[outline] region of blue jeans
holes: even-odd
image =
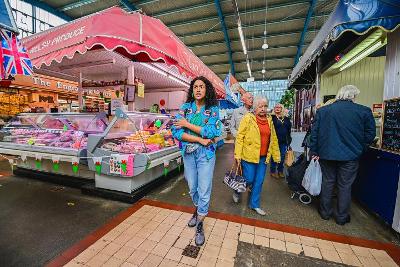
[[[249,162],[242,160],[241,162],[243,171],[243,175],[247,182],[247,186],[251,187],[250,199],[249,204],[250,208],[260,208],[260,197],[264,180],[265,178],[267,167],[266,160],[266,156],[260,158],[259,164]]]
[[[281,157],[281,161],[279,164],[274,162],[273,158],[271,158],[271,164],[270,168],[271,174],[275,174],[277,170],[280,173],[282,173],[284,169],[284,162],[285,154],[287,149],[287,145],[285,144],[280,144],[279,146]]]
[[[210,159],[207,159],[206,152],[206,147],[201,146],[196,150],[189,154],[185,153],[183,156],[184,168],[184,174],[187,181],[190,193],[193,203],[197,208],[197,214],[201,216],[206,216],[208,212],[210,201],[212,186],[213,175],[216,157],[215,156]]]

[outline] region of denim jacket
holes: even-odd
[[[222,131],[222,124],[219,118],[219,109],[216,105],[206,110],[203,106],[200,111],[202,118],[200,137],[207,139],[212,139],[220,136]],[[191,103],[184,103],[181,107],[179,111],[175,116],[177,120],[184,118],[190,122],[191,118],[197,111],[197,105],[193,102]],[[174,137],[181,143],[180,147],[183,156],[185,152],[188,142],[182,140],[182,136],[184,133],[188,133],[188,130],[172,126],[172,133]],[[206,148],[206,154],[208,160],[215,156],[216,144],[212,144]]]

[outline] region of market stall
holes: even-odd
[[[398,48],[400,43],[400,7],[398,3],[377,0],[352,3],[341,0],[331,15],[294,69],[289,78],[289,85],[294,88],[301,89],[307,85],[309,89],[315,88],[315,99],[311,105],[312,108],[334,97],[339,89],[346,84],[355,84],[361,92],[356,102],[371,108],[376,119],[377,129],[377,136],[376,141],[360,161],[360,167],[359,176],[353,186],[353,196],[361,203],[397,231],[400,232],[400,156],[399,145],[400,137],[399,104],[400,90],[398,86],[400,79],[399,70],[400,52]],[[304,120],[304,116],[312,117],[313,109],[310,115],[306,115],[307,99],[300,90],[296,104],[297,129],[307,128],[308,120]]]
[[[107,127],[108,123],[105,113],[92,114],[76,113],[21,113],[12,119],[0,132],[0,154],[16,156],[13,163],[15,163],[17,167],[49,173],[59,174],[73,176],[78,176],[82,178],[94,178],[94,174],[87,169],[87,144],[89,135],[102,133]]]
[[[88,112],[107,111],[111,121],[107,128],[99,132],[88,134],[88,153],[84,156],[78,153],[79,170],[87,165],[93,175],[97,187],[129,193],[178,168],[181,160],[177,145],[173,142],[169,132],[169,116],[137,112],[148,109],[151,104],[163,102],[166,110],[175,111],[185,99],[190,80],[196,76],[202,75],[212,81],[219,97],[224,98],[223,82],[209,69],[160,21],[137,12],[129,13],[116,6],[63,25],[28,37],[22,41],[28,50],[37,73],[65,79],[71,79],[78,83],[78,98],[80,110]],[[27,146],[28,157],[35,160],[37,151],[32,151],[32,146]],[[136,123],[145,120],[153,122],[152,126]],[[107,96],[111,97],[109,103],[100,101]],[[97,94],[101,97],[88,96],[89,92]],[[25,168],[22,162],[17,164],[18,168]],[[53,150],[56,155],[59,150]]]

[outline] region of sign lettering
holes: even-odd
[[[79,28],[63,34],[57,36],[51,40],[47,40],[29,50],[29,53],[35,53],[41,51],[41,50],[50,48],[50,47],[66,41],[70,39],[78,36],[83,34],[86,26],[83,26]]]

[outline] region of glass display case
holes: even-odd
[[[175,145],[170,128],[172,124],[172,121],[169,116],[160,114],[131,112],[132,113],[124,113],[122,117],[117,117],[116,121],[110,125],[110,127],[99,145],[101,149],[119,153],[128,154],[149,153],[161,150]]]
[[[15,116],[0,132],[0,148],[26,151],[42,152],[46,153],[55,154],[77,156],[86,156],[86,151],[88,135],[102,132],[106,129],[108,124],[106,114],[104,113],[95,114],[73,113],[25,113]]]
[[[89,169],[96,172],[96,187],[127,192],[131,192],[133,189],[159,177],[162,173],[166,165],[171,170],[177,167],[176,160],[181,156],[178,144],[173,137],[170,129],[173,123],[171,116],[162,114],[137,112],[126,112],[117,108],[114,118],[102,134],[95,134],[89,135],[87,151],[88,157],[94,159],[88,161]],[[132,183],[127,180],[128,177],[134,178]],[[119,180],[115,177],[122,177],[124,180]]]

